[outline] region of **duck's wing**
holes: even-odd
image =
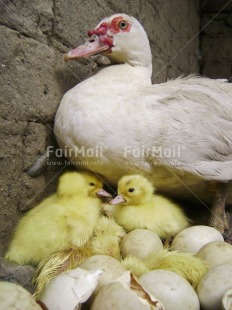
[[[156,148],[157,154],[150,154],[150,159],[159,157],[160,164],[173,167],[201,176],[206,179],[225,181],[232,180],[232,84],[217,81],[205,78],[189,77],[190,78],[178,79],[162,84],[151,86],[148,91],[149,98],[144,98],[145,103],[157,120],[159,116],[159,134],[153,117],[154,127],[151,131],[153,134],[153,142],[149,134],[150,140],[146,140],[147,146]],[[148,122],[152,122],[152,116],[148,116]],[[151,123],[149,128],[152,128]]]

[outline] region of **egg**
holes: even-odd
[[[26,310],[41,310],[41,308],[36,302],[33,297],[29,292],[19,285],[14,283],[6,282],[0,282],[0,309],[5,310],[9,309]]]
[[[198,284],[197,291],[201,306],[203,310],[221,310],[222,304],[222,299],[224,295],[232,286],[232,264],[223,264],[214,267],[208,271]]]
[[[159,269],[160,270],[154,270],[147,273],[140,277],[139,280],[140,284],[150,293],[158,298],[165,308],[165,310],[171,310],[175,309],[182,310],[199,310],[200,306],[199,301],[197,295],[192,287],[188,282],[188,281],[172,271]]]
[[[135,229],[127,234],[121,241],[120,246],[121,252],[123,257],[130,256],[135,256],[142,259],[146,258],[151,252],[163,249],[163,245],[161,240],[158,235],[146,229]]]
[[[126,270],[121,263],[117,260],[110,256],[104,255],[95,255],[88,258],[82,262],[79,266],[79,267],[84,269],[87,270],[96,270],[100,269],[104,270],[104,272],[99,282],[97,287],[94,292],[96,293],[102,286],[111,282],[121,275],[121,274],[125,272]]]
[[[215,241],[224,241],[222,234],[217,230],[214,228],[207,226],[200,225],[196,226],[192,226],[185,229],[178,233],[175,237],[172,243],[171,248],[173,250],[182,251],[180,252],[197,253],[200,249],[201,247],[210,242]]]
[[[222,310],[231,310],[232,308],[232,288],[228,290],[224,295],[222,301]]]
[[[75,269],[61,273],[50,281],[46,286],[41,295],[40,299],[46,306],[50,310],[56,310],[61,309],[70,310],[77,309],[77,310],[81,309],[81,304],[85,302],[91,295],[98,283],[103,273],[103,270],[97,270],[89,272],[80,268],[75,268]]]
[[[220,241],[214,241],[205,245],[197,252],[196,256],[207,262],[208,267],[211,268],[215,266],[228,263],[232,263],[232,245],[226,242]]]
[[[122,276],[118,278],[113,282],[103,286],[94,298],[90,310],[117,310],[121,309],[132,310],[165,310],[162,304],[153,296],[146,291],[144,289],[137,281],[129,272],[125,272]]]

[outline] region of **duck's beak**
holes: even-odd
[[[110,205],[114,205],[119,204],[127,201],[124,199],[122,194],[121,194],[119,195],[118,195],[108,203],[110,203]]]
[[[86,43],[77,47],[74,49],[73,49],[66,54],[65,53],[64,60],[66,61],[70,60],[84,57],[88,57],[92,55],[97,54],[101,52],[106,51],[110,48],[109,44],[106,43],[101,40],[100,41],[100,37],[96,35],[91,36]]]
[[[96,195],[101,198],[110,198],[113,196],[111,194],[104,190],[104,189],[101,188],[97,190]]]

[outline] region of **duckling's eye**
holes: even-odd
[[[134,192],[135,189],[134,188],[130,188],[129,187],[128,192]]]
[[[120,29],[124,30],[128,27],[128,23],[124,20],[120,21],[118,25]]]
[[[90,186],[94,186],[96,185],[92,182],[90,182],[89,184]]]

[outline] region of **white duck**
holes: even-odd
[[[100,53],[108,56],[112,64],[99,70],[90,77],[73,88],[65,94],[61,102],[55,118],[55,133],[58,143],[75,165],[84,167],[103,176],[106,181],[116,185],[119,179],[126,174],[142,173],[149,178],[160,192],[176,197],[187,198],[195,196],[201,201],[208,202],[210,198],[210,187],[212,191],[214,200],[210,224],[217,227],[224,233],[228,228],[225,212],[225,199],[229,204],[232,200],[232,84],[219,82],[211,79],[191,76],[174,80],[161,84],[152,85],[151,81],[152,65],[152,58],[148,38],[141,24],[134,18],[125,14],[117,14],[101,21],[94,30],[88,31],[89,38],[86,43],[72,50],[65,56],[66,60],[89,56]]]

